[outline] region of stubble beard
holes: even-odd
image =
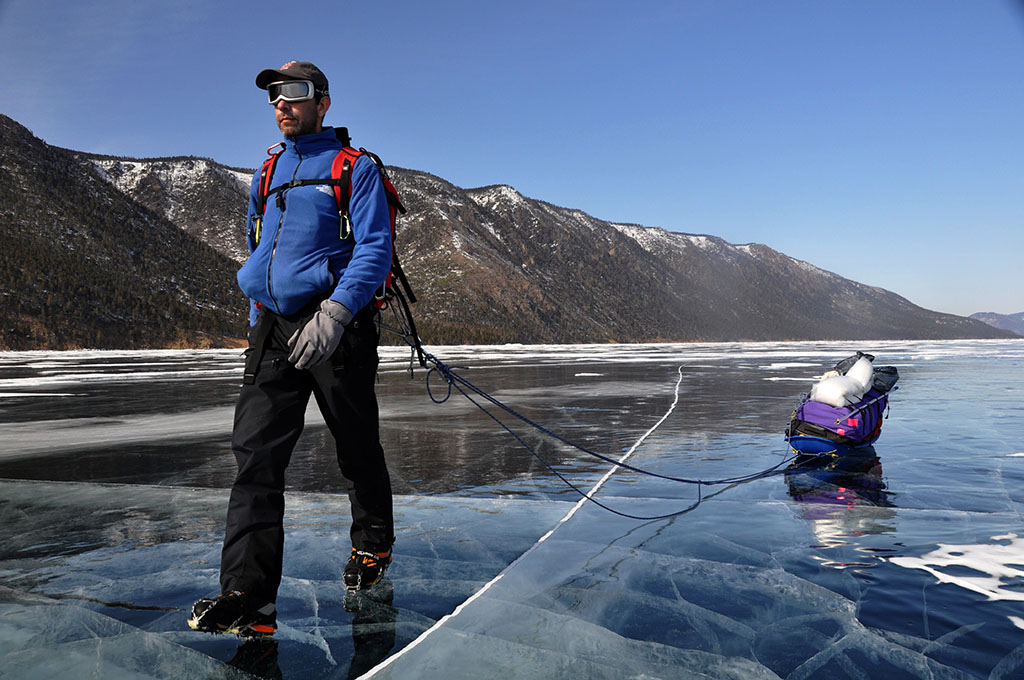
[[[302,121],[295,119],[284,119],[278,123],[279,128],[283,135],[289,137],[294,137],[317,132],[317,121]]]

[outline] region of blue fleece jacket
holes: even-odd
[[[259,243],[255,238],[256,198],[260,172],[252,180],[247,221],[250,256],[237,275],[238,284],[252,302],[249,321],[255,324],[256,314],[254,303],[259,302],[273,312],[283,315],[294,314],[316,297],[325,295],[356,313],[368,304],[388,273],[392,258],[389,210],[382,181],[373,160],[364,155],[357,159],[352,170],[352,192],[350,200],[351,236],[341,239],[338,206],[332,188],[327,185],[298,186],[273,195],[267,200]],[[274,168],[271,188],[296,179],[326,179],[331,177],[331,164],[342,146],[331,127],[319,133],[284,138],[284,150]]]

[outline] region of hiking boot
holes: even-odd
[[[274,634],[276,630],[276,609],[273,603],[269,603],[258,609],[252,608],[245,595],[237,590],[212,598],[202,598],[194,604],[188,624],[192,629],[202,632],[235,634],[244,638],[266,637]]]
[[[390,548],[385,552],[374,552],[359,550],[353,547],[351,556],[344,570],[343,577],[343,582],[347,591],[356,591],[369,588],[378,583],[392,560],[392,552]]]

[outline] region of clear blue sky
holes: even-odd
[[[3,110],[50,144],[86,151],[132,156],[197,155],[235,166],[255,167],[278,136],[269,105],[252,81],[259,70],[296,58],[316,62],[330,78],[334,102],[326,122],[349,125],[357,144],[374,149],[390,164],[428,171],[463,187],[507,183],[526,195],[608,219],[719,236],[734,244],[758,242],[862,283],[888,288],[927,308],[955,313],[1024,311],[1024,12],[1021,0],[634,0],[630,2],[474,1],[323,2],[86,0],[0,0],[0,84]]]

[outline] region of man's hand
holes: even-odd
[[[287,359],[299,369],[309,368],[327,361],[337,348],[344,333],[344,326],[351,321],[353,315],[351,311],[338,302],[329,299],[323,301],[311,320],[293,334],[288,343],[292,351]]]

